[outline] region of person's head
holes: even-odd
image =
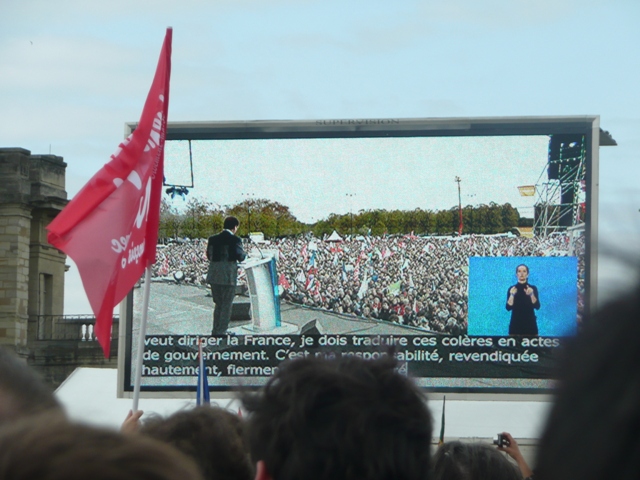
[[[522,476],[517,466],[511,463],[504,454],[489,445],[478,443],[464,443],[457,441],[443,443],[436,452],[432,460],[433,466],[431,480],[521,480]]]
[[[224,221],[223,228],[234,232],[239,225],[239,221],[236,217],[232,216],[227,216]]]
[[[640,335],[640,287],[622,297],[584,320],[582,332],[565,349],[558,373],[559,379],[556,397],[540,442],[536,471],[536,478],[553,479],[579,478],[585,480],[605,478],[628,479],[640,477],[640,350],[638,346]]]
[[[0,424],[8,422],[26,416],[46,411],[62,416],[64,415],[62,407],[55,397],[52,390],[40,379],[38,375],[14,354],[8,350],[0,347]]]
[[[432,421],[423,395],[413,382],[396,371],[396,360],[388,355],[376,360],[366,361],[352,356],[329,360],[316,357],[308,357],[283,363],[260,393],[243,397],[244,408],[249,412],[249,443],[253,460],[257,462],[257,479],[290,480],[331,480],[426,479],[429,471]]]
[[[140,435],[124,435],[115,431],[72,424],[42,415],[23,419],[0,429],[0,478],[8,480],[110,480],[114,479],[125,480],[202,480],[201,475],[193,462],[172,447]]]
[[[188,410],[180,411],[166,418],[154,417],[144,422],[140,432],[162,442],[172,445],[183,453],[196,461],[205,479],[230,480],[253,480],[253,469],[243,437],[244,423],[237,415],[217,407],[203,406]]]
[[[519,283],[526,283],[529,275],[529,269],[526,264],[521,264],[516,267],[516,276]]]

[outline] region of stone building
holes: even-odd
[[[55,385],[59,383],[79,365],[92,365],[111,366],[104,360],[99,347],[91,336],[93,317],[64,317],[64,277],[66,256],[48,243],[46,227],[68,202],[65,187],[66,164],[61,157],[53,155],[32,155],[30,151],[20,148],[0,148],[0,345],[13,350],[41,372],[46,379]]]

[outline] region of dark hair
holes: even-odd
[[[258,395],[244,395],[243,405],[251,414],[249,418],[249,444],[254,461],[262,460],[268,473],[276,480],[342,480],[367,480],[380,479],[411,480],[427,478],[429,470],[432,421],[422,393],[411,380],[396,372],[397,363],[393,357],[384,355],[380,359],[368,361],[353,357],[343,357],[333,360],[311,357],[284,362]]]
[[[144,423],[140,432],[158,440],[169,444],[196,461],[205,479],[230,480],[253,480],[253,469],[243,437],[244,423],[237,415],[217,407],[202,406],[188,410],[180,411],[166,418],[154,417]]]
[[[0,424],[24,416],[46,411],[55,411],[63,416],[63,410],[50,388],[42,382],[39,376],[14,354],[5,348],[0,347]]]
[[[637,342],[640,337],[640,288],[636,288],[624,297],[605,306],[584,322],[583,331],[565,349],[559,371],[559,384],[555,401],[542,436],[537,460],[536,477],[547,479],[579,478],[583,480],[606,478],[625,479],[638,478],[640,474],[640,361],[640,349]]]
[[[522,476],[518,468],[507,459],[505,455],[489,445],[478,443],[464,443],[457,441],[443,443],[436,452],[433,458],[433,473],[430,480],[521,480]]]
[[[239,221],[236,217],[232,216],[229,216],[225,218],[223,226],[224,229],[232,230],[236,227],[239,226]]]
[[[171,447],[141,435],[124,435],[115,431],[71,424],[60,420],[53,421],[43,414],[18,421],[4,427],[0,432],[0,478],[10,480],[110,480],[114,479],[125,480],[201,480],[200,473],[192,461]]]
[[[528,273],[529,273],[529,269],[527,265],[525,264],[519,264],[518,266],[517,264],[516,270],[516,274],[518,270],[521,266],[526,268],[527,272]]]

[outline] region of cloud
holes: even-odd
[[[107,94],[119,94],[143,81],[143,72],[148,77],[153,70],[148,68],[157,62],[157,52],[155,58],[147,60],[134,48],[91,37],[63,37],[46,35],[35,37],[27,42],[27,37],[14,38],[0,46],[0,55],[3,59],[0,69],[0,88],[12,90],[43,91],[53,94],[60,90],[69,91],[77,95],[100,92]],[[115,81],[127,74],[127,84]]]
[[[576,15],[600,4],[594,0],[539,0],[533,1],[485,0],[481,2],[469,0],[453,0],[445,2],[411,2],[394,4],[394,8],[375,8],[375,4],[361,4],[360,8],[341,9],[345,16],[335,19],[343,28],[331,32],[328,39],[326,25],[319,25],[316,30],[281,37],[280,45],[305,46],[311,48],[334,47],[363,54],[378,55],[395,50],[428,43],[433,49],[446,49],[450,46],[439,42],[458,30],[461,34],[460,39],[468,42],[473,33],[492,33],[498,30],[503,33],[510,30],[516,32],[533,27],[538,27],[566,20],[568,26],[574,22]]]

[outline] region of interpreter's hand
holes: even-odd
[[[528,285],[527,285],[524,291],[525,291],[526,295],[531,296],[534,292],[534,290]]]
[[[517,293],[517,289],[514,285],[512,288],[511,286],[510,292],[509,290],[510,295],[515,295]]]
[[[133,433],[137,433],[140,427],[140,423],[139,421],[144,412],[142,410],[138,410],[134,412],[130,409],[121,427],[120,432],[127,434]]]

